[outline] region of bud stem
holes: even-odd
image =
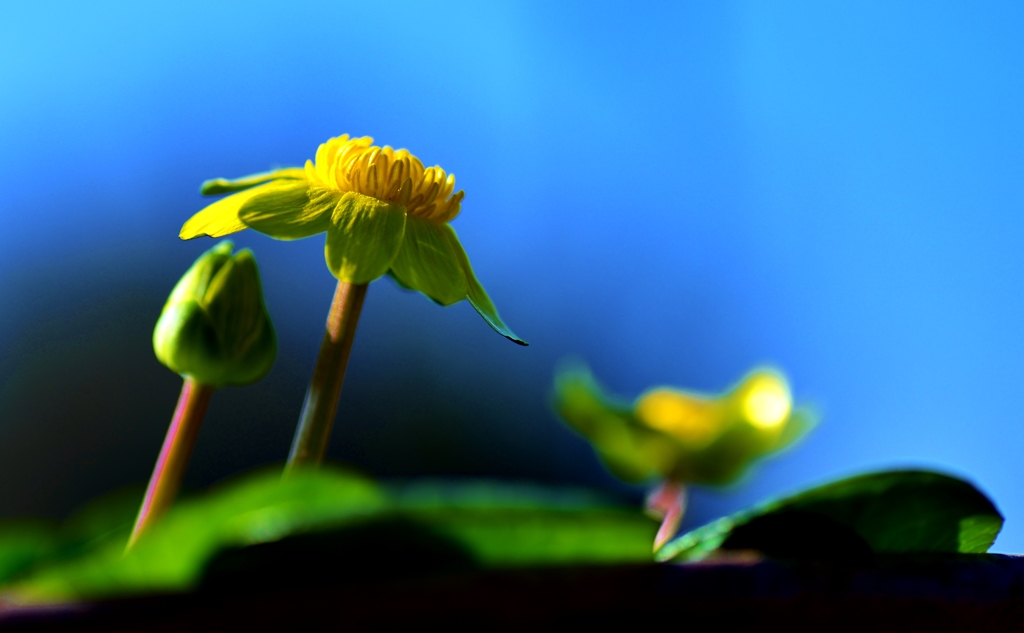
[[[127,547],[131,549],[142,533],[161,517],[171,505],[178,492],[204,416],[214,388],[186,377],[166,436],[149,483]]]
[[[328,316],[326,329],[302,410],[286,467],[286,473],[297,467],[311,465],[318,465],[322,462],[328,443],[356,329],[368,286],[364,284],[355,284],[339,281]]]

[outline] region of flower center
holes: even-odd
[[[455,178],[438,166],[425,168],[419,159],[404,149],[395,150],[388,146],[373,146],[371,137],[350,139],[348,134],[330,139],[319,147],[314,161],[307,161],[305,166],[306,176],[311,185],[344,191],[352,191],[384,201],[403,205],[410,214],[439,223],[449,222],[458,215],[464,191],[454,192]]]

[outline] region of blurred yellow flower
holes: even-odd
[[[205,195],[232,194],[204,208],[185,223],[179,235],[183,240],[203,236],[218,237],[251,228],[277,239],[292,240],[326,232],[325,256],[329,270],[339,281],[364,285],[388,273],[403,287],[421,292],[441,305],[451,305],[466,298],[491,327],[514,342],[526,344],[506,327],[483,287],[476,278],[463,247],[448,223],[458,215],[464,191],[455,192],[455,179],[438,166],[425,168],[419,159],[406,150],[373,146],[371,137],[353,138],[343,134],[320,145],[313,160],[308,160],[303,168],[285,168],[233,180],[217,179],[205,182],[200,190]]]
[[[563,419],[589,440],[602,462],[617,477],[631,483],[660,480],[648,496],[646,504],[648,512],[663,521],[653,543],[656,552],[676,534],[687,505],[686,484],[725,485],[739,478],[753,461],[784,448],[806,433],[815,423],[815,416],[806,408],[794,408],[788,383],[782,374],[770,368],[757,368],[748,373],[736,386],[719,396],[700,395],[671,387],[658,387],[645,392],[632,405],[607,394],[596,382],[588,369],[580,367],[560,372],[556,377],[555,407]]]
[[[561,372],[556,379],[556,407],[562,418],[589,440],[604,464],[618,477],[631,483],[660,478],[683,484],[724,485],[736,480],[753,461],[784,448],[807,432],[814,424],[815,416],[806,408],[794,408],[788,383],[780,372],[767,368],[757,368],[749,373],[733,388],[719,396],[700,395],[670,387],[658,387],[645,392],[631,406],[610,396],[596,383],[587,369],[577,369]]]

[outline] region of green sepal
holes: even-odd
[[[631,405],[608,394],[596,381],[589,370],[581,364],[571,364],[556,372],[554,402],[557,413],[572,427],[589,440],[602,463],[612,474],[626,482],[639,483],[649,481],[667,471],[678,458],[678,450],[671,440],[636,424]]]
[[[718,549],[751,549],[780,558],[832,558],[849,559],[874,554],[974,554],[987,552],[1002,527],[1003,518],[993,503],[970,483],[944,474],[926,471],[885,471],[848,478],[783,498],[766,501],[752,508],[715,521],[681,536],[669,543],[656,554],[659,561],[699,560]]]
[[[246,226],[276,239],[285,240],[293,240],[308,237],[328,230],[333,210],[342,194],[309,188],[305,180],[302,181],[280,181],[268,187],[266,191],[251,198],[242,205],[239,211],[239,218]]]
[[[527,342],[517,336],[501,319],[496,308],[475,275],[467,255],[460,242],[454,230],[446,224],[440,227],[445,234],[457,257],[466,279],[467,285],[467,298],[473,307],[492,329],[513,342],[527,347]]]
[[[448,306],[464,299],[467,293],[467,280],[456,254],[445,234],[443,227],[425,219],[410,215],[406,217],[405,234],[396,257],[392,262],[390,271],[403,287],[421,292],[441,305]]]
[[[260,184],[279,179],[294,180],[305,180],[305,170],[299,166],[291,168],[285,168],[258,173],[235,179],[229,179],[219,178],[207,180],[201,184],[200,191],[201,195],[214,195],[238,192]]]
[[[191,300],[204,294],[214,276],[230,258],[233,248],[233,242],[229,240],[222,240],[203,253],[186,272],[172,290],[164,306],[164,310],[173,305]]]
[[[821,417],[821,413],[816,408],[808,406],[802,406],[794,409],[778,437],[775,440],[769,451],[772,452],[784,450],[805,436],[816,427]]]
[[[404,290],[412,292],[415,292],[416,290],[402,282],[402,280],[397,277],[392,270],[388,270],[387,276],[398,286]]]
[[[353,192],[345,192],[334,207],[325,245],[325,256],[329,270],[340,281],[356,284],[368,283],[384,275],[389,269],[401,246],[406,226],[406,212],[405,207]]]
[[[225,240],[202,255],[176,285],[164,307],[153,333],[154,352],[161,362],[178,373],[202,383],[216,387],[250,384],[259,380],[270,370],[276,355],[276,337],[264,304],[257,266],[251,252],[246,249],[232,255],[232,244]]]

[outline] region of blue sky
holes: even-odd
[[[765,464],[744,485],[723,493],[698,493],[689,521],[705,520],[771,494],[846,473],[891,466],[930,466],[969,477],[992,495],[1008,519],[998,550],[1024,550],[1023,447],[1019,386],[1024,383],[1022,214],[1024,12],[1017,3],[858,2],[582,3],[338,3],[289,7],[270,3],[0,3],[0,403],[0,514],[63,511],[106,488],[145,479],[175,398],[176,380],[150,358],[145,334],[174,280],[210,242],[178,242],[177,228],[202,205],[198,183],[305,161],[326,138],[348,132],[406,148],[455,174],[467,197],[455,224],[477,271],[509,324],[533,344],[522,350],[490,332],[465,303],[444,310],[383,280],[370,289],[330,455],[377,474],[498,476],[616,488],[581,441],[559,425],[546,406],[554,366],[568,354],[586,359],[605,385],[629,398],[656,384],[722,391],[755,364],[774,363],[790,375],[797,395],[822,409],[823,424],[797,448]],[[221,397],[201,437],[189,481],[199,487],[240,469],[283,459],[332,290],[319,237],[289,244],[242,233],[235,242],[255,249],[282,344],[282,359],[264,384]],[[60,363],[70,411],[45,409],[47,375]],[[254,399],[264,404],[241,421],[237,408]],[[110,351],[92,366],[87,351],[130,349],[138,354]]]

